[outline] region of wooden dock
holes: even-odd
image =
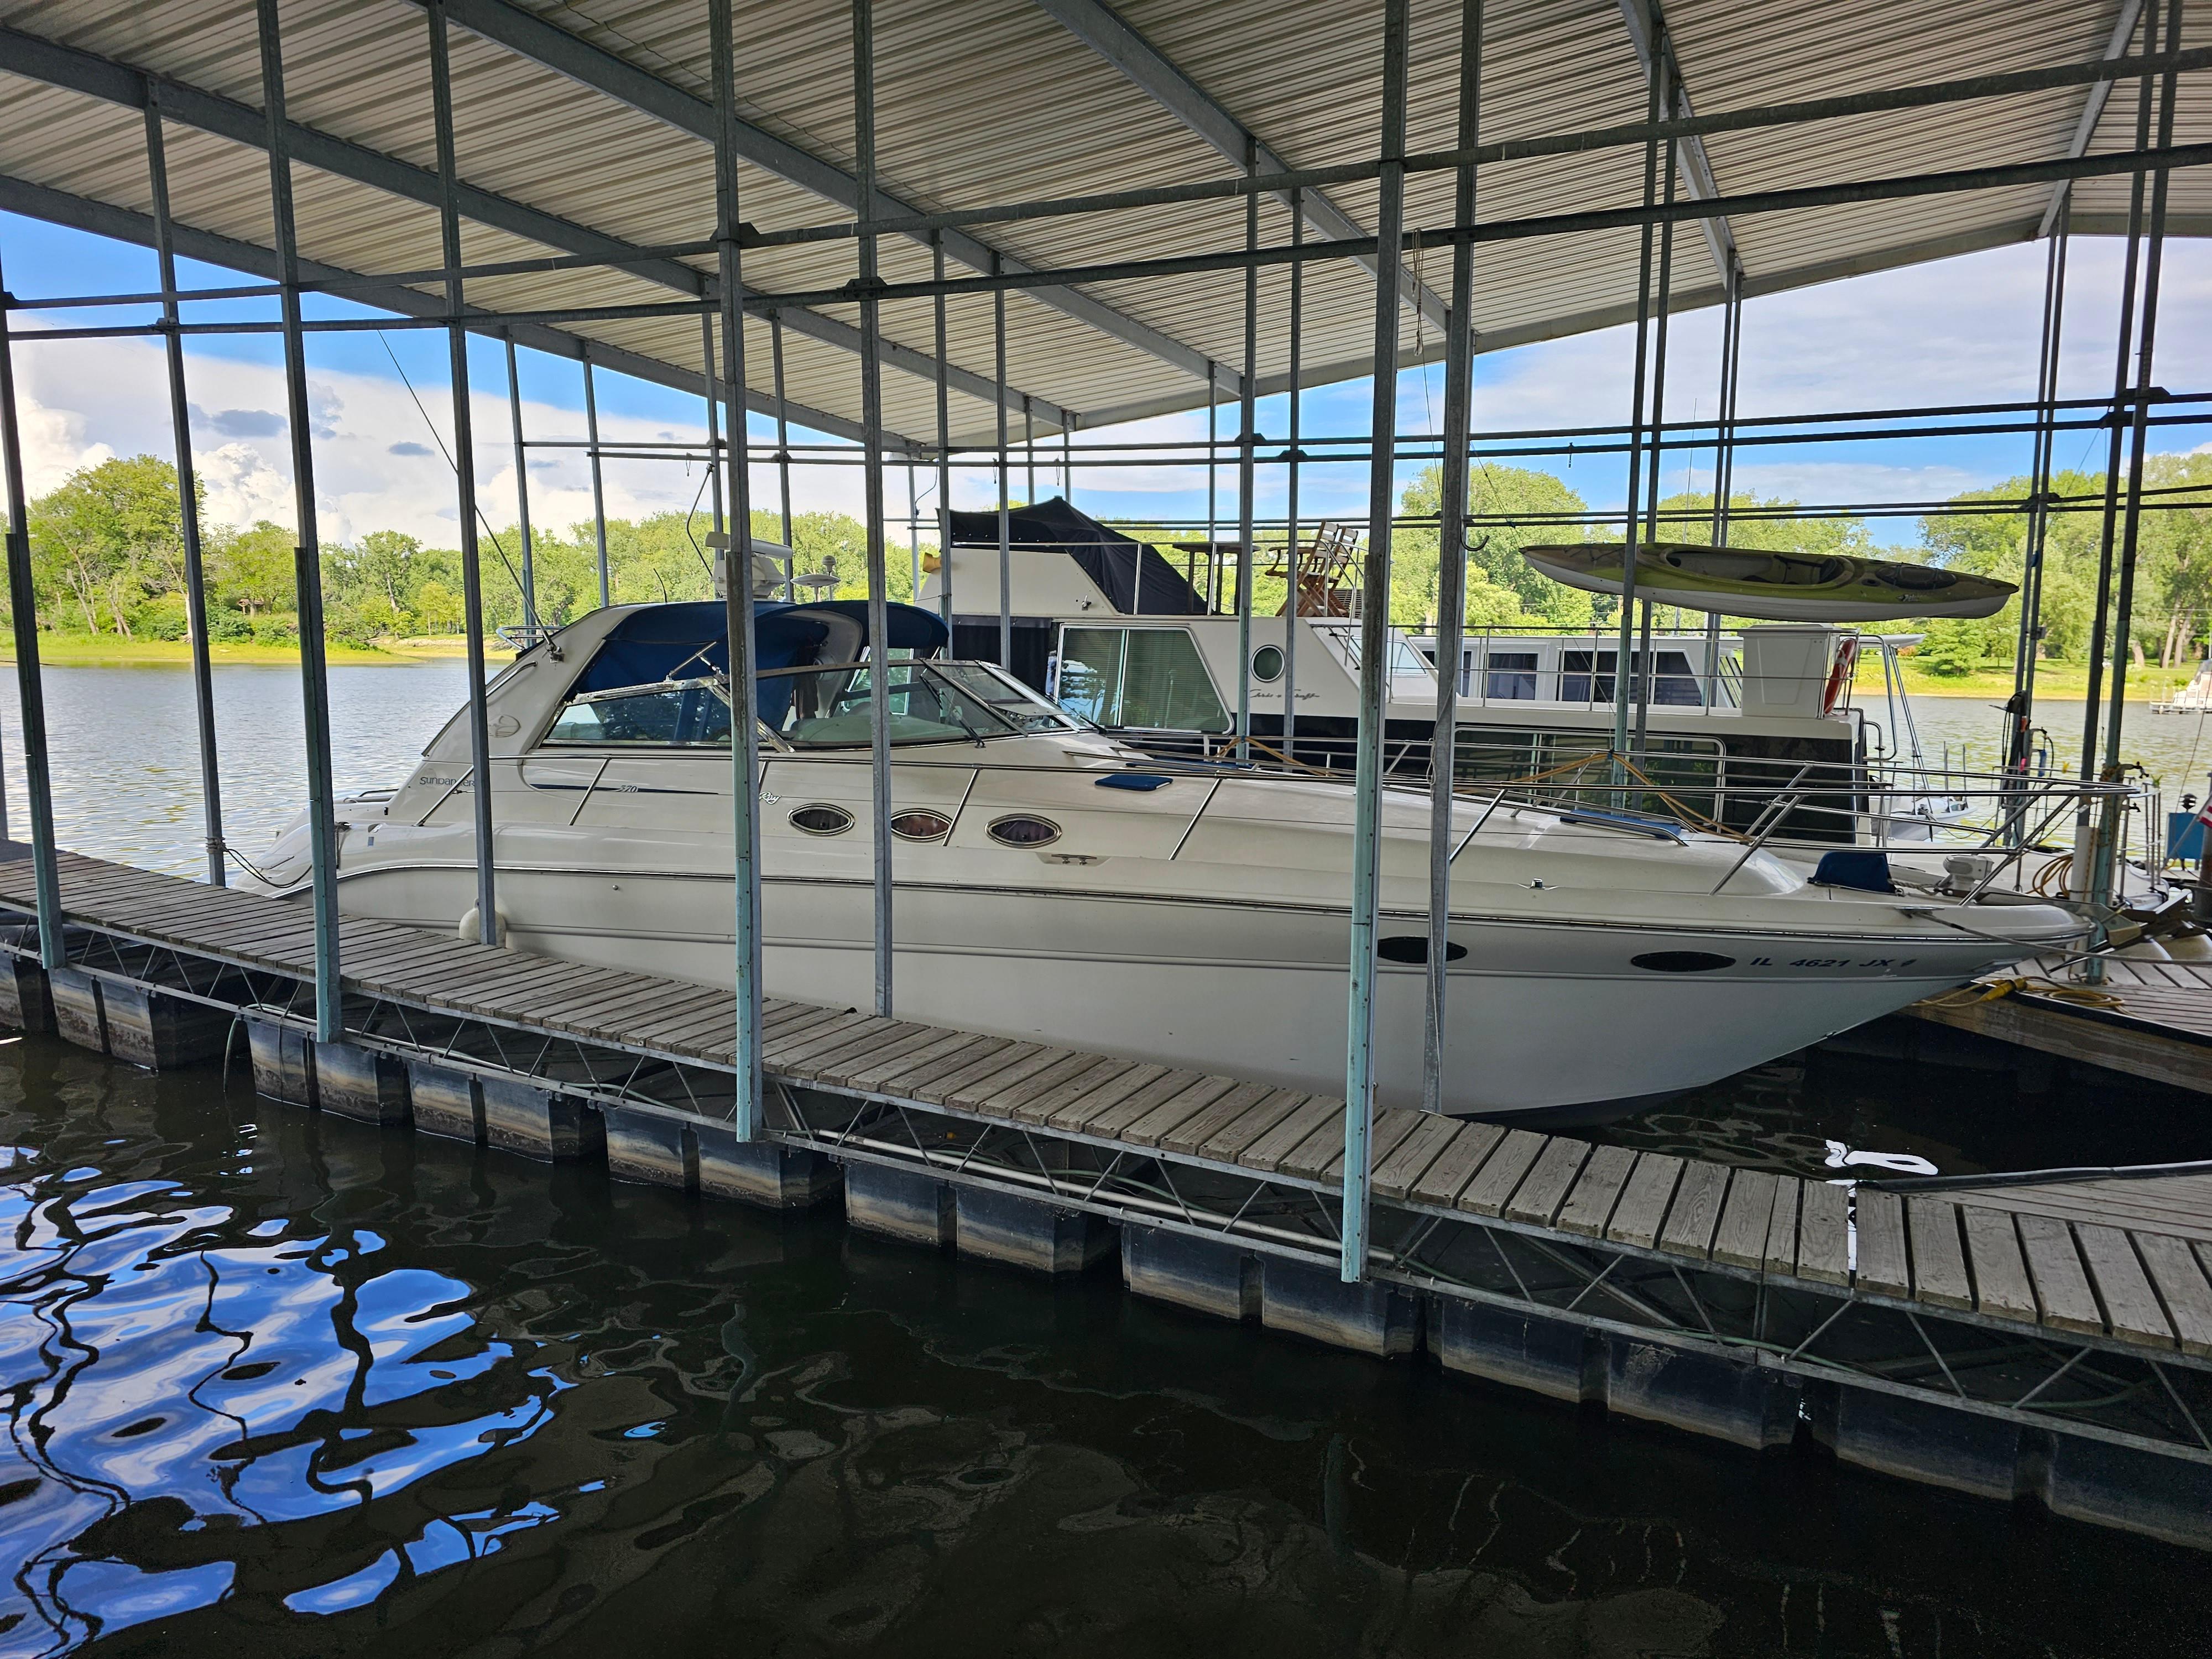
[[[735,1001],[730,991],[491,949],[395,924],[349,919],[342,926],[346,1042],[312,1043],[313,929],[307,908],[66,854],[59,866],[73,964],[43,986],[26,945],[9,957],[27,1023],[43,990],[65,1036],[134,1058],[130,1022],[167,1003],[246,1024],[265,1091],[380,1121],[414,1124],[551,1156],[587,1152],[592,1138],[559,1128],[562,1103],[598,1120],[617,1172],[762,1202],[801,1202],[842,1186],[854,1224],[1032,1267],[1078,1268],[1118,1244],[1132,1290],[1383,1355],[1425,1347],[1449,1367],[1760,1446],[1789,1442],[1802,1422],[1846,1460],[2002,1497],[2034,1482],[2052,1507],[2211,1546],[2212,1179],[2058,1186],[1901,1194],[1676,1158],[1504,1126],[1385,1109],[1373,1125],[1373,1278],[1348,1287],[1334,1273],[1344,1135],[1340,1098],[1120,1057],[771,999],[763,1051],[772,1090],[764,1139],[739,1145],[730,1133]],[[0,908],[28,912],[29,865],[0,863]],[[2130,1457],[2160,1466],[2166,1498],[2138,1498]],[[283,1070],[283,1054],[326,1049],[315,1066]],[[364,1075],[367,1097],[333,1092]]]
[[[1918,1018],[2059,1058],[2090,1064],[2201,1094],[2212,1094],[2212,963],[2162,963],[2114,955],[2105,959],[2106,981],[2095,987],[2070,985],[2061,962],[2032,963],[1984,981],[1983,998],[1956,993],[1922,1001],[1905,1012]]]

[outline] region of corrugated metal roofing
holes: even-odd
[[[712,234],[712,150],[698,132],[712,78],[704,0],[451,0],[459,165],[473,191],[466,257],[498,261],[618,242],[634,248],[697,242]],[[137,77],[163,82],[174,216],[182,227],[267,248],[266,160],[255,141],[261,82],[252,0],[0,0],[0,185],[20,206],[112,230],[114,209],[149,211]],[[1085,9],[1025,0],[876,0],[878,169],[885,192],[928,210],[1224,178],[1236,165],[1056,14]],[[1801,1],[1670,0],[1665,22],[1687,94],[1700,113],[2103,56],[2119,0],[1868,0],[1850,8]],[[435,265],[438,224],[419,181],[435,164],[424,9],[412,0],[283,0],[288,105],[294,122],[355,148],[331,167],[296,167],[301,254],[324,265],[370,274]],[[1376,143],[1382,43],[1378,0],[1121,0],[1116,14],[1203,97],[1293,167],[1366,161]],[[1206,362],[1230,386],[1243,357],[1243,276],[1219,272],[1010,296],[1009,386],[1085,424],[1202,403]],[[832,0],[738,0],[736,76],[743,118],[784,155],[741,169],[742,214],[762,231],[849,220],[854,137],[848,9]],[[1714,135],[1705,148],[1723,195],[2066,155],[2089,93],[2075,87],[1797,128]],[[1641,118],[1646,82],[1623,0],[1488,0],[1483,82],[1485,139],[1554,134]],[[1739,218],[1729,226],[1753,294],[2032,236],[2052,197],[2042,185]],[[1621,321],[1635,305],[1638,234],[1619,231],[1485,246],[1480,258],[1474,326],[1492,347]],[[1242,244],[1243,205],[1218,202],[979,227],[974,239],[1012,260],[1046,268],[1212,252]],[[1642,151],[1614,149],[1485,167],[1478,216],[1486,221],[1630,206],[1641,198]],[[709,260],[479,279],[469,300],[495,312],[658,303],[695,291]],[[1309,384],[1364,372],[1371,342],[1371,276],[1345,262],[1308,268],[1303,362]],[[1448,148],[1455,129],[1461,7],[1451,0],[1412,0],[1410,145]],[[785,332],[790,398],[822,424],[848,431],[860,416],[858,357],[818,320],[791,316]],[[696,386],[702,354],[699,321],[688,314],[563,325],[618,365]],[[984,441],[994,429],[991,301],[963,295],[949,302],[949,360],[973,378],[951,398],[955,441]],[[843,241],[750,250],[747,286],[781,294],[836,288],[854,274],[854,245]],[[886,369],[884,418],[894,434],[926,441],[935,428],[933,387],[910,367]],[[1280,386],[1288,364],[1287,274],[1261,277],[1261,384]],[[1721,277],[1704,235],[1686,228],[1676,243],[1676,304],[1711,303]],[[2110,232],[2125,220],[2127,179],[2076,186],[2076,228]],[[926,359],[934,352],[932,306],[909,300],[884,307],[886,336]],[[2201,169],[2172,180],[2175,231],[2212,230],[2212,179]],[[1449,222],[1452,179],[1435,173],[1409,182],[1408,226]],[[2096,153],[2132,147],[2136,97],[2118,88],[2090,139]],[[2212,76],[2184,80],[2177,141],[2212,138]],[[883,240],[882,274],[892,283],[928,276],[929,249],[896,235]],[[1434,359],[1441,331],[1409,306],[1401,314],[1401,351]],[[1352,221],[1372,229],[1373,185],[1327,192]],[[1433,295],[1449,290],[1449,254],[1434,249],[1407,258]],[[768,324],[747,326],[753,393],[769,387]],[[2212,43],[2212,8],[2186,11],[2184,45]],[[1288,240],[1288,210],[1266,200],[1261,240]],[[857,307],[821,308],[848,329]],[[191,93],[230,100],[210,116]]]

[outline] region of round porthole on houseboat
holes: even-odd
[[[854,821],[853,813],[842,807],[825,804],[815,804],[795,809],[789,816],[789,820],[794,828],[810,835],[828,836],[841,834],[851,828]]]
[[[1252,659],[1251,670],[1254,678],[1262,683],[1272,683],[1279,678],[1284,670],[1284,653],[1280,648],[1273,645],[1265,645],[1255,651]]]
[[[1397,936],[1381,939],[1376,945],[1377,955],[1383,960],[1398,963],[1413,965],[1425,964],[1429,959],[1429,941],[1425,936]],[[1455,942],[1447,941],[1445,956],[1447,962],[1457,961],[1468,956],[1468,947]]]
[[[992,839],[1009,847],[1030,848],[1043,846],[1057,840],[1061,833],[1059,826],[1042,818],[1025,815],[1013,815],[996,819],[990,823],[988,832]]]
[[[943,838],[951,827],[950,819],[943,814],[932,811],[917,809],[896,813],[890,820],[890,826],[895,836],[914,842],[933,842]]]
[[[1648,952],[1632,958],[1632,966],[1646,970],[1664,973],[1695,973],[1716,970],[1735,965],[1735,958],[1709,952],[1688,951]]]

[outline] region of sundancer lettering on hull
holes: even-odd
[[[945,631],[929,612],[893,606],[890,690],[896,1011],[904,1018],[1229,1073],[1322,1092],[1343,1088],[1352,797],[1338,781],[1160,763],[1101,734],[989,665],[933,659]],[[1829,884],[1739,840],[1595,811],[1558,812],[1471,794],[1453,822],[1447,1109],[1496,1114],[1638,1097],[1698,1085],[1862,1023],[2080,933],[2067,913],[2042,904],[1967,905]],[[507,939],[516,950],[723,984],[732,978],[733,921],[726,643],[720,604],[671,604],[596,611],[526,652],[491,688],[496,864]],[[773,994],[846,1006],[869,1001],[873,981],[866,607],[836,604],[759,608],[766,982]],[[395,793],[341,803],[340,902],[347,912],[449,931],[474,919],[474,859],[465,722],[456,716]],[[1383,799],[1377,1073],[1386,1103],[1419,1103],[1430,808],[1425,795],[1391,789]],[[306,830],[284,832],[265,867],[278,892],[305,888]]]

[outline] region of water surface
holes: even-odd
[[[154,1078],[38,1038],[2,1048],[0,1346],[12,1467],[0,1472],[0,1653],[11,1654],[627,1654],[1229,1656],[1467,1655],[1498,1659],[1800,1654],[1960,1659],[2196,1655],[2212,1621],[2212,1579],[2200,1554],[1784,1454],[1765,1456],[1449,1377],[1425,1361],[1374,1362],[1127,1297],[1109,1272],[1060,1285],[848,1234],[834,1210],[787,1219],[261,1103],[210,1070]]]

